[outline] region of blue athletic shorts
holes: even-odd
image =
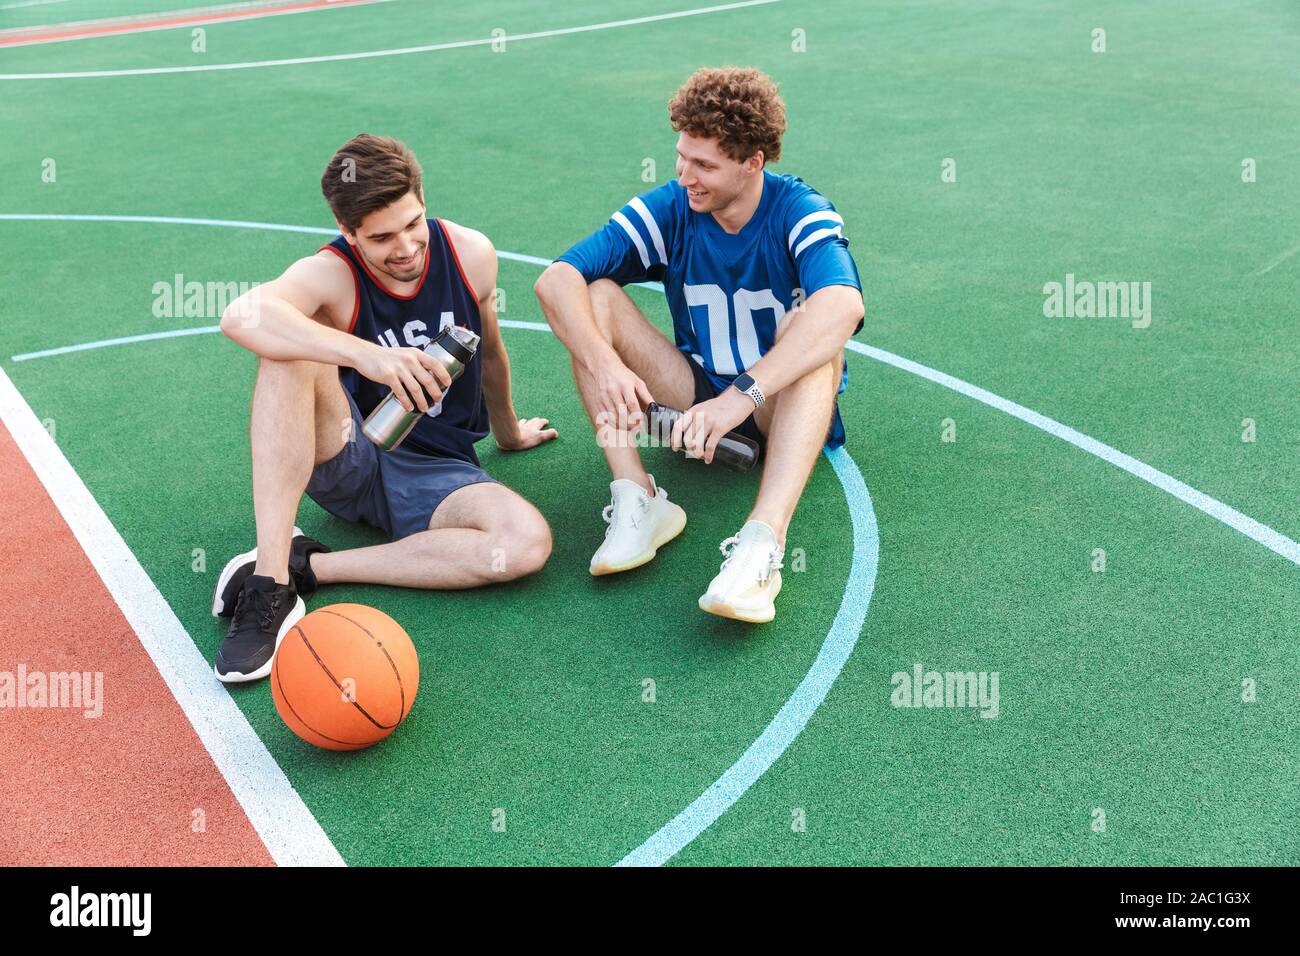
[[[454,458],[431,456],[406,449],[402,444],[390,451],[383,451],[360,432],[363,419],[351,394],[345,388],[353,419],[352,438],[334,458],[322,463],[313,470],[306,490],[309,497],[329,513],[348,521],[367,523],[382,530],[394,541],[427,529],[434,512],[448,495],[466,485],[495,481],[482,468]]]

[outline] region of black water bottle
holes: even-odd
[[[715,449],[713,461],[740,472],[747,472],[753,468],[759,458],[759,446],[752,440],[734,432],[729,432],[719,440]],[[652,402],[648,407],[652,444],[670,447],[671,435],[674,425],[684,412],[680,410]]]

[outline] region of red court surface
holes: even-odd
[[[36,675],[75,672],[102,673],[102,716],[85,717],[86,708],[18,706],[18,696],[0,706],[0,865],[271,865],[271,857],[110,593],[8,431],[0,425],[0,525],[5,531],[5,547],[0,550],[0,673]]]

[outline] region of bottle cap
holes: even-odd
[[[464,365],[471,361],[476,351],[480,338],[477,334],[468,328],[453,325],[448,327],[433,341]]]

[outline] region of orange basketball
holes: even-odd
[[[276,653],[271,674],[272,693],[277,710],[290,729],[307,742],[330,750],[357,750],[386,738],[410,712],[418,690],[419,670],[415,647],[404,629],[389,616],[372,607],[354,604],[337,604],[315,610],[301,619],[286,635]]]

